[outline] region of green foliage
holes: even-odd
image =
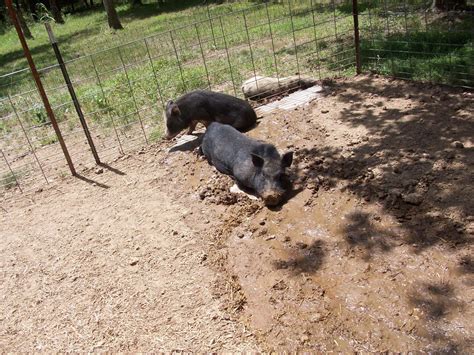
[[[3,174],[0,178],[0,182],[3,189],[7,190],[12,188],[17,185],[17,180],[19,177],[20,173],[10,172],[11,171],[8,172]]]

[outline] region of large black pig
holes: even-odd
[[[203,90],[196,90],[182,96],[175,101],[170,100],[167,104],[165,113],[166,125],[166,130],[165,139],[171,139],[177,135],[183,130],[188,128],[188,134],[192,133],[199,122],[207,126],[214,121],[233,126],[240,131],[244,131],[249,129],[256,124],[257,117],[255,112],[248,102],[243,100],[226,94]]]
[[[206,130],[201,147],[202,153],[206,156],[207,160],[217,168],[217,170],[225,174],[233,176],[237,183],[254,191],[261,197],[267,206],[274,206],[279,204],[289,187],[285,169],[291,166],[293,158],[293,152],[288,152],[281,156],[273,145],[251,139],[237,130],[230,126],[217,123],[211,123]]]

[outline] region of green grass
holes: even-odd
[[[12,188],[17,185],[17,180],[19,177],[19,173],[9,172],[5,173],[0,177],[0,182],[3,189],[7,190]]]
[[[371,36],[362,36],[361,45],[361,51],[364,69],[405,79],[469,87],[474,87],[474,39],[471,32],[474,27],[474,17],[460,13],[456,15],[455,21],[444,21],[432,13],[428,29],[422,18],[413,14],[409,15],[405,18],[393,15],[388,20],[396,31],[385,34],[386,20],[372,22]]]

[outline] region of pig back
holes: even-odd
[[[206,157],[217,169],[223,173],[232,175],[236,165],[241,164],[245,164],[245,161],[250,157],[250,153],[254,148],[257,143],[247,137],[231,126],[215,122],[213,122],[207,129],[202,142],[202,149],[203,153]]]

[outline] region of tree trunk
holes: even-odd
[[[16,7],[15,5],[16,9],[17,17],[24,35],[26,38],[30,39],[34,38],[29,28],[23,15],[23,13],[21,9],[21,5],[20,7],[17,1]]]
[[[123,29],[123,27],[121,24],[117,13],[115,7],[113,0],[103,0],[103,2],[107,15],[109,27],[113,29]]]
[[[61,10],[57,4],[57,0],[49,0],[51,11],[54,19],[56,23],[64,24],[64,20],[62,16]]]
[[[139,6],[143,5],[142,1],[140,0],[132,0],[132,6]]]

